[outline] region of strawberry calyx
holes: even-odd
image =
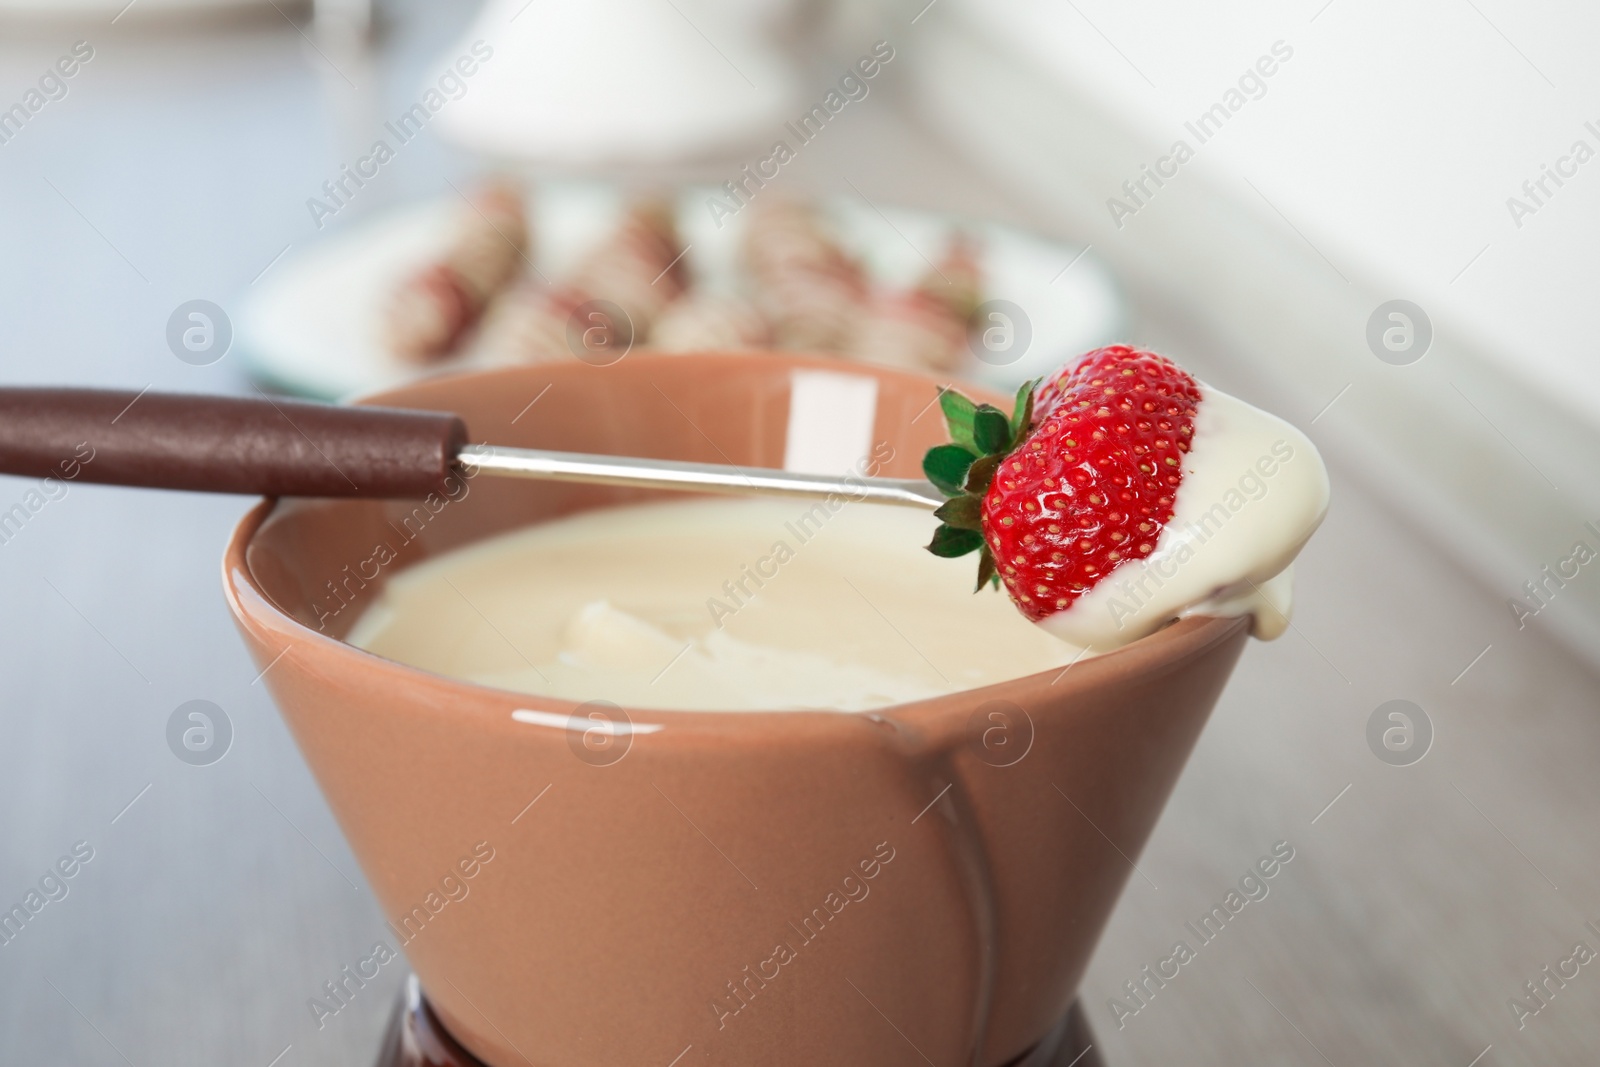
[[[980,404],[952,389],[944,389],[938,398],[952,441],[932,447],[924,456],[922,467],[926,476],[948,499],[934,513],[941,522],[926,549],[938,557],[951,558],[979,552],[979,566],[975,592],[987,585],[1000,586],[995,562],[981,528],[982,502],[1001,463],[1022,442],[1032,427],[1034,394],[1042,379],[1033,379],[1020,387],[1010,415],[987,403]]]

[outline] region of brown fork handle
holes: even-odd
[[[372,407],[343,407],[276,399],[66,388],[0,388],[0,473],[146,487],[273,496],[420,497],[443,488],[467,435],[463,421],[453,414]]]

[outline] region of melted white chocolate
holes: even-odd
[[[693,499],[589,512],[496,537],[398,573],[347,639],[374,653],[431,671],[496,687],[581,701],[604,699],[628,708],[731,710],[825,709],[858,711],[964,690],[1063,666],[1080,657],[1080,650],[1028,623],[1001,592],[971,592],[976,559],[940,560],[923,550],[936,524],[930,514],[852,502],[832,511],[822,502]]]
[[[1292,608],[1292,561],[1325,515],[1329,493],[1327,473],[1311,441],[1288,423],[1204,385],[1172,520],[1147,559],[1122,565],[1070,607],[1030,626],[1001,592],[970,592],[975,558],[938,559],[923,550],[936,520],[916,511],[863,504],[697,499],[588,512],[500,536],[410,568],[395,577],[348,637],[357,647],[434,672],[505,689],[582,701],[607,700],[628,708],[723,710],[823,709],[860,711],[978,687],[1055,668],[1127,644],[1185,615],[1251,616],[1257,637],[1274,638],[1286,629]]]

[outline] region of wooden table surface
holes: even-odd
[[[1332,457],[1337,502],[1299,566],[1295,628],[1279,642],[1250,645],[1133,877],[1085,982],[1083,998],[1109,1064],[1551,1065],[1595,1063],[1600,1046],[1600,961],[1584,967],[1520,1030],[1507,1001],[1584,942],[1600,951],[1600,856],[1593,824],[1600,802],[1600,724],[1595,676],[1532,628],[1518,632],[1504,598],[1443,561],[1426,536],[1383,509]],[[319,1030],[305,1001],[380,935],[383,921],[340,834],[235,634],[219,593],[218,550],[245,501],[75,485],[0,542],[0,906],[11,907],[81,840],[94,854],[0,955],[0,1062],[155,1066],[368,1064],[401,975],[392,967]],[[185,299],[234,302],[283,249],[314,237],[304,205],[341,158],[325,97],[344,90],[294,28],[270,10],[263,21],[181,30],[113,26],[0,31],[0,103],[8,103],[78,38],[92,40],[96,58],[0,154],[0,379],[238,392],[246,386],[236,359],[197,369],[175,360],[162,339],[167,315]],[[1032,223],[1005,194],[921,130],[886,91],[833,127],[784,174],[796,190],[841,188],[844,175],[872,198]],[[1134,339],[1181,354],[1203,377],[1249,398],[1253,390],[1174,301],[1135,286]],[[463,16],[418,3],[397,5],[377,71],[385,101],[402,100]],[[193,698],[222,706],[235,733],[225,760],[199,768],[173,758],[165,734],[173,710]],[[1436,735],[1426,759],[1402,768],[1379,761],[1367,743],[1368,718],[1391,698],[1419,704]],[[371,207],[433,192],[472,167],[425,137],[371,191]],[[1277,841],[1294,847],[1294,860],[1207,945],[1188,932]],[[1196,955],[1135,1014],[1117,1015],[1108,1002],[1169,954],[1184,939]],[[0,477],[0,513],[27,496],[30,482]]]

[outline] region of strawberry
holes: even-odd
[[[1035,622],[1066,608],[1122,564],[1149,556],[1172,513],[1201,395],[1196,380],[1162,356],[1125,346],[1096,349],[1042,385],[1031,381],[1019,391],[1012,416],[948,390],[940,396],[953,441],[928,451],[923,471],[950,499],[935,513],[942,521],[927,549],[937,555],[951,557],[980,552],[978,588],[991,581],[1003,583],[1018,609]]]

